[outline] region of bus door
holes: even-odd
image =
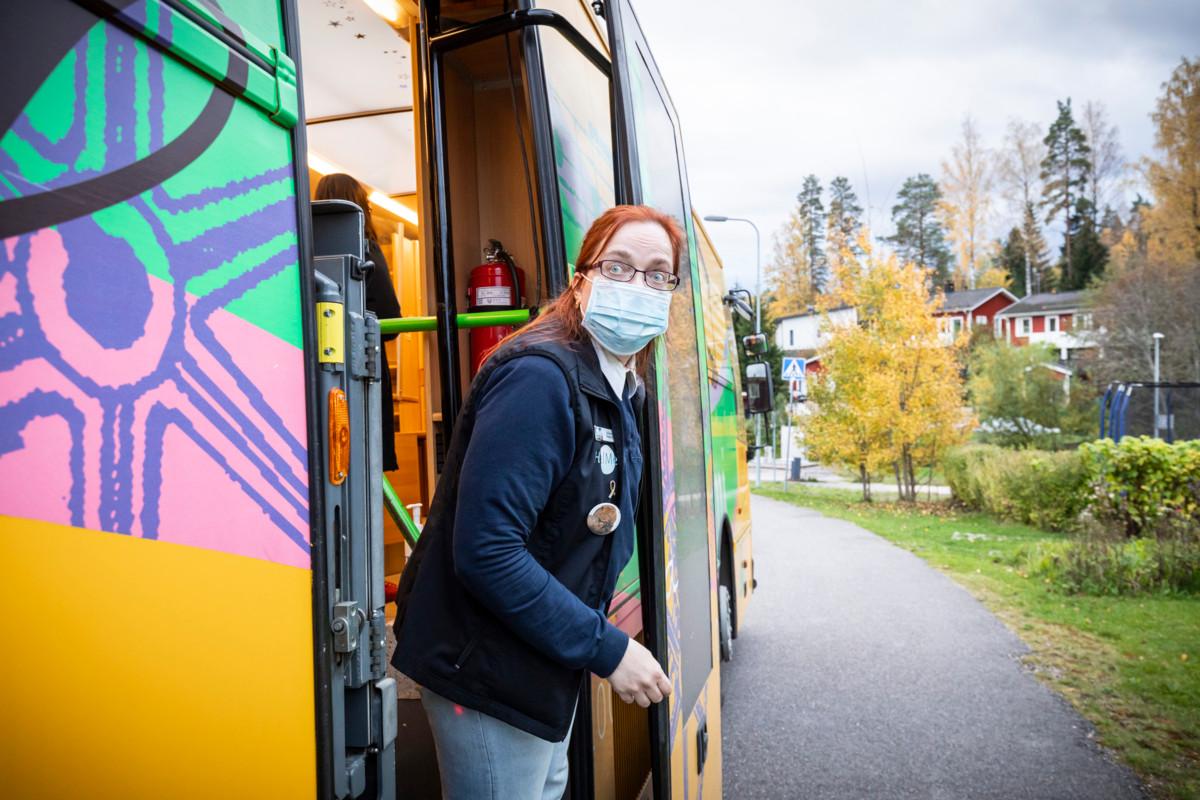
[[[645,509],[661,510],[661,514],[643,514],[639,527],[650,532],[643,555],[651,561],[645,569],[651,577],[642,584],[656,589],[642,592],[648,636],[660,658],[665,654],[673,691],[668,703],[660,704],[652,718],[655,795],[661,798],[716,798],[721,793],[719,674],[714,620],[716,616],[716,570],[712,510],[708,497],[712,471],[703,311],[696,240],[677,115],[628,0],[610,0],[605,6],[612,57],[618,167],[618,202],[650,204],[674,216],[688,233],[688,247],[680,259],[681,282],[672,305],[669,334],[658,342],[650,379],[647,432],[659,457],[647,461]]]

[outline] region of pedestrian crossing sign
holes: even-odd
[[[797,357],[784,357],[782,360],[782,374],[781,376],[784,381],[799,381],[805,376],[805,359]]]

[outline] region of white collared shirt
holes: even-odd
[[[592,338],[592,342],[598,357],[599,365],[604,376],[618,399],[624,399],[626,395],[626,387],[632,385],[631,393],[636,390],[638,383],[638,378],[633,367],[635,356],[628,357],[629,364],[624,363],[620,357],[610,352]]]

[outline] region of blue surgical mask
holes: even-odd
[[[592,287],[587,307],[582,320],[583,327],[606,349],[619,356],[629,356],[638,352],[655,337],[666,331],[669,318],[671,293],[635,284],[618,282],[603,278],[591,281]]]

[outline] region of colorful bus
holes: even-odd
[[[678,119],[628,0],[8,0],[0,11],[4,86],[0,91],[0,596],[5,605],[0,783],[9,797],[435,797],[437,764],[415,685],[389,668],[389,585],[400,574],[436,487],[444,454],[481,350],[564,288],[585,229],[615,202],[657,205],[685,224],[689,242],[669,335],[659,342],[647,379],[646,476],[634,558],[622,574],[609,618],[656,652],[675,685],[670,700],[646,710],[619,702],[598,677],[581,700],[571,748],[570,798],[713,798],[721,795],[720,666],[745,618],[754,583],[739,354],[719,258],[691,206]],[[370,187],[371,222],[380,233],[403,315],[380,321],[365,308],[363,210],[345,202],[312,200],[315,182],[330,172],[348,172]],[[382,437],[394,437],[399,469],[380,472]],[[395,430],[379,430],[381,403],[393,403]]]

